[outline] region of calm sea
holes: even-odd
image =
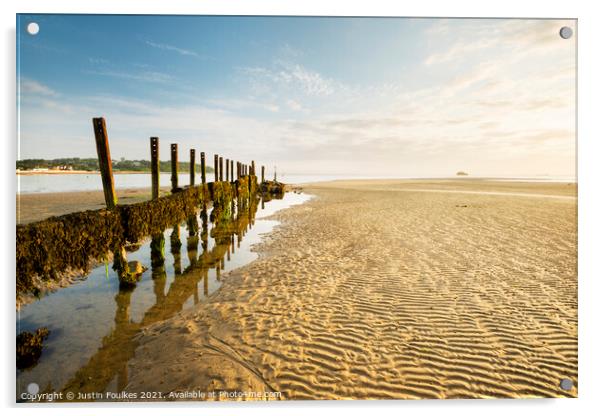
[[[93,173],[89,174],[53,174],[17,175],[17,190],[21,193],[45,193],[79,191],[102,190],[102,182],[99,174]],[[285,183],[294,184],[329,181],[343,179],[417,179],[408,177],[404,178],[383,176],[373,177],[362,175],[353,176],[349,175],[307,175],[283,174],[278,176],[278,180]],[[150,174],[114,174],[116,188],[120,189],[133,188],[148,188],[151,183]],[[524,177],[489,178],[502,181],[559,182],[575,182],[575,177],[545,176],[528,178]],[[160,182],[162,186],[170,186],[170,173],[161,173]],[[189,173],[181,173],[179,177],[179,183],[186,186],[189,182]],[[200,175],[197,175],[196,183],[200,183]],[[207,180],[213,180],[211,173]],[[479,179],[473,176],[468,179]]]

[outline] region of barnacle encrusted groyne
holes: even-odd
[[[229,213],[235,203],[239,206],[246,205],[251,198],[257,198],[265,186],[258,184],[255,175],[244,175],[233,181],[218,181],[179,189],[170,195],[156,199],[129,205],[118,205],[114,208],[80,212],[49,218],[41,221],[17,226],[16,233],[16,281],[17,297],[21,294],[36,294],[48,283],[59,280],[67,273],[87,274],[94,263],[113,258],[115,269],[119,268],[123,283],[128,283],[128,270],[124,247],[137,243],[147,237],[156,235],[196,214],[201,207],[212,204],[214,216]],[[277,189],[272,185],[268,187],[273,193]],[[282,184],[280,192],[285,192]],[[129,283],[136,283],[131,278]]]

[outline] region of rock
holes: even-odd
[[[35,333],[25,331],[19,334],[16,339],[16,363],[18,369],[22,370],[36,365],[41,355],[43,347],[43,341],[49,336],[49,330],[45,327],[37,329]]]

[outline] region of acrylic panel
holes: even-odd
[[[577,397],[577,266],[576,89],[577,21],[573,19],[507,19],[248,16],[19,14],[17,18],[17,99],[18,121],[16,261],[16,402],[410,399]]]

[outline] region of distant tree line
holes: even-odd
[[[99,171],[98,158],[60,158],[51,160],[41,159],[27,159],[16,161],[16,168],[20,170],[47,169],[61,169],[91,171]],[[123,158],[118,161],[113,159],[112,166],[114,171],[128,171],[151,172],[150,160],[126,160]],[[160,161],[160,172],[171,172],[171,161]],[[179,162],[179,170],[183,172],[189,172],[189,162]],[[206,172],[214,172],[212,167],[206,166]],[[200,172],[201,165],[196,163],[196,171]]]

